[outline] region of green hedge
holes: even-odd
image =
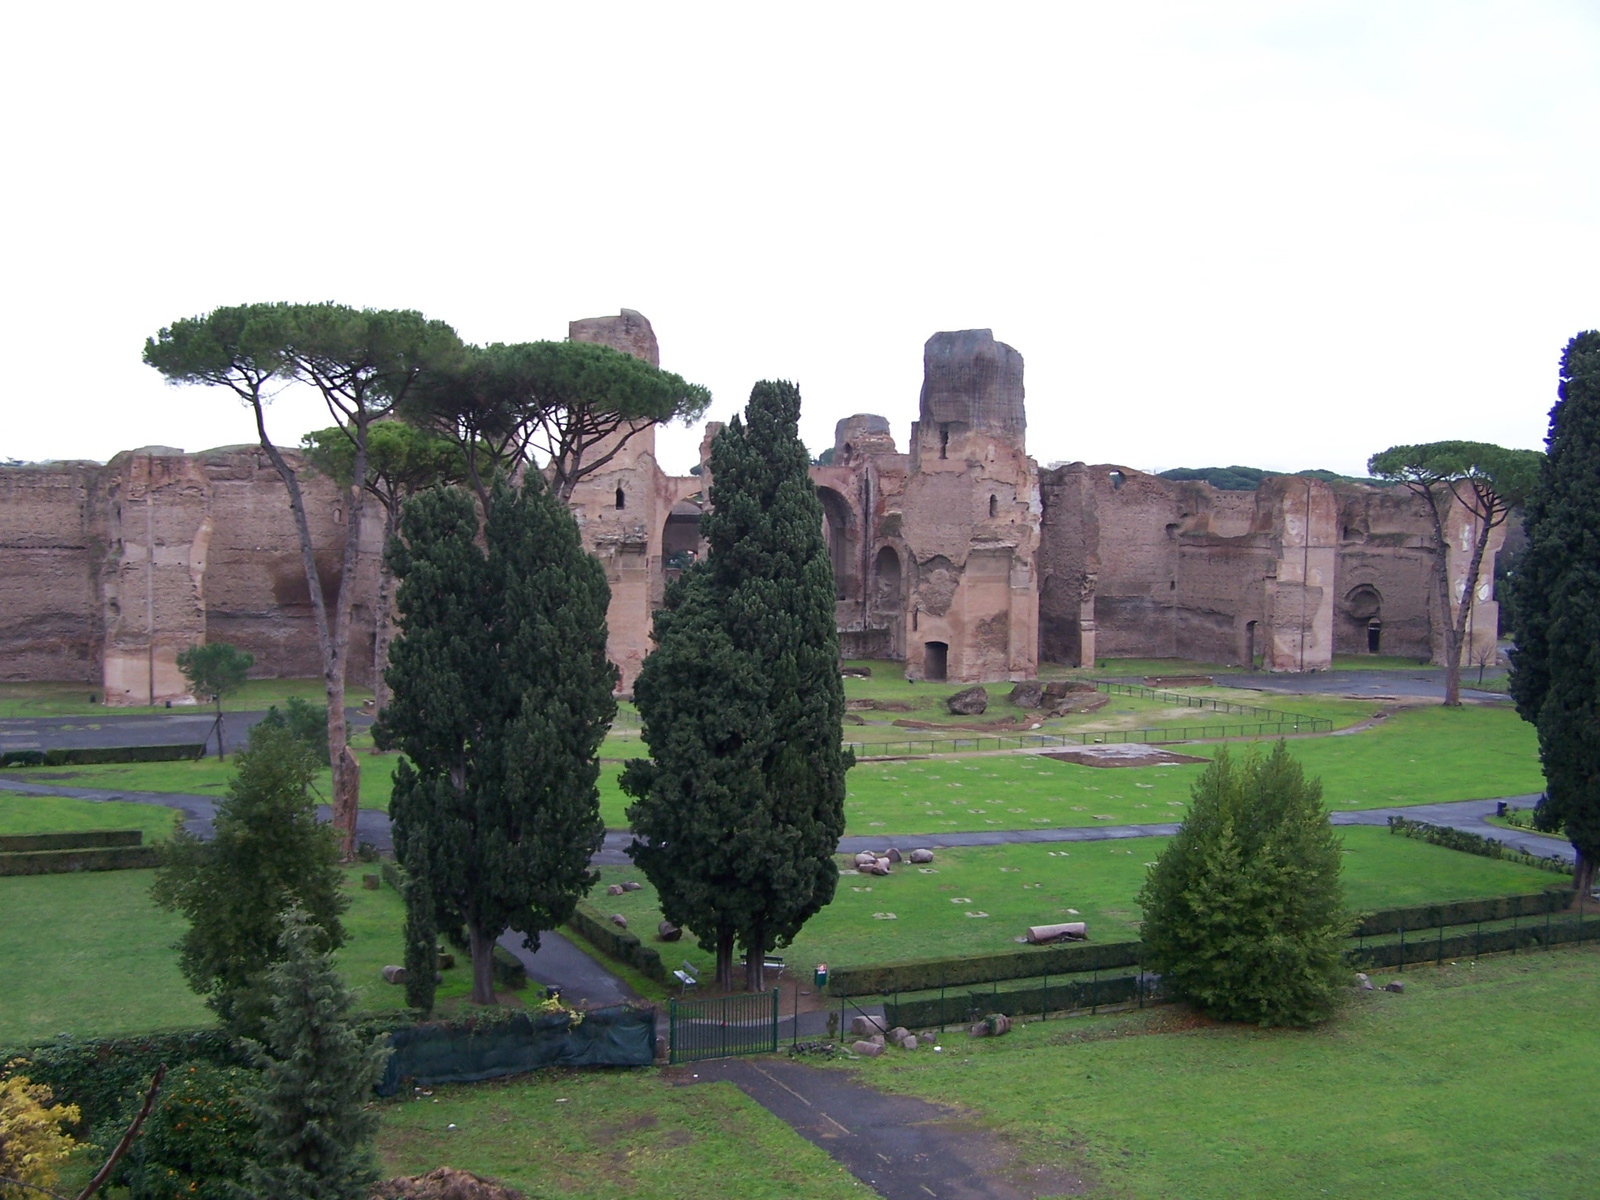
[[[665,983],[669,975],[656,948],[642,944],[639,937],[610,923],[600,912],[588,904],[580,902],[568,923],[570,929],[582,937],[602,953],[613,959],[631,966],[656,982]]]
[[[52,850],[22,853],[0,853],[0,876],[18,876],[76,872],[155,868],[161,864],[161,846],[122,846],[94,849]]]
[[[110,847],[137,846],[142,844],[143,830],[96,830],[71,833],[49,833],[0,835],[0,853],[21,853],[57,850],[68,850]]]
[[[0,752],[0,768],[16,766],[60,766],[171,761],[202,758],[205,748],[204,743],[133,747],[62,748],[45,750],[19,750]]]
[[[1580,920],[1578,914],[1572,913],[1546,922],[1541,920],[1511,928],[1467,931],[1440,936],[1440,928],[1416,930],[1417,937],[1364,945],[1346,952],[1353,966],[1378,968],[1399,966],[1406,963],[1433,962],[1448,959],[1469,959],[1481,954],[1499,953],[1600,939],[1600,914],[1588,913]]]
[[[1058,1012],[1131,1002],[1139,998],[1141,991],[1138,975],[1116,975],[1090,980],[1073,980],[1047,984],[1041,979],[1038,986],[996,990],[947,991],[943,994],[923,994],[886,999],[884,1006],[886,1020],[890,1026],[900,1025],[912,1029],[965,1024],[985,1014],[998,1012],[1014,1017],[1050,1012]]]
[[[1388,819],[1388,828],[1391,833],[1451,849],[1480,856],[1514,862],[1560,874],[1571,874],[1573,864],[1555,855],[1535,856],[1499,840],[1446,826],[1438,826],[1392,814]]]
[[[1365,915],[1356,926],[1355,935],[1370,937],[1396,932],[1401,929],[1412,930],[1499,920],[1565,911],[1574,894],[1571,888],[1552,888],[1536,893],[1469,900],[1439,905],[1410,906],[1385,910]]]
[[[836,996],[878,994],[958,987],[1053,974],[1065,975],[1083,971],[1119,969],[1139,965],[1143,944],[1134,940],[1102,943],[1068,943],[983,955],[835,969],[830,975],[829,993]]]

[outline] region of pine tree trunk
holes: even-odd
[[[473,920],[469,918],[468,928],[472,973],[472,985],[471,1002],[480,1005],[492,1005],[496,1003],[493,988],[493,951],[495,940]]]
[[[1596,886],[1597,867],[1600,863],[1595,859],[1584,854],[1582,850],[1575,847],[1576,855],[1573,873],[1573,884],[1576,891],[1575,904],[1588,904],[1587,898]]]
[[[764,925],[757,921],[751,940],[746,947],[746,991],[754,993],[764,991]]]
[[[719,991],[727,992],[732,991],[734,986],[733,976],[734,934],[730,929],[720,929],[717,936],[716,959],[716,985]]]
[[[376,605],[374,614],[375,624],[375,636],[373,670],[374,713],[381,713],[388,703],[389,689],[385,677],[393,628],[393,576],[388,563],[387,548],[395,536],[396,516],[392,508],[386,511],[383,553],[379,554]]]

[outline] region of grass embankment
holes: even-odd
[[[784,956],[805,978],[816,961],[838,967],[1010,951],[1029,925],[1084,920],[1094,941],[1136,940],[1142,914],[1134,898],[1167,838],[1140,838],[1102,842],[974,848],[937,852],[935,862],[923,868],[901,863],[889,877],[843,875],[832,903],[809,922]],[[1339,830],[1345,848],[1343,878],[1348,908],[1359,911],[1537,891],[1563,883],[1562,877],[1517,864],[1473,856],[1389,834],[1384,828],[1349,827]],[[657,941],[655,931],[661,917],[655,893],[643,876],[630,868],[603,867],[601,883],[589,901],[606,915],[623,914],[631,929],[675,968],[682,958],[709,972],[713,960],[687,936],[675,945]],[[603,887],[626,879],[639,881],[641,890],[608,896]]]
[[[739,1197],[751,1200],[830,1200],[862,1196],[866,1190],[838,1164],[726,1082],[677,1088],[655,1069],[628,1071],[543,1071],[508,1082],[434,1088],[431,1096],[384,1106],[377,1144],[385,1175],[422,1173],[444,1163],[496,1179],[529,1195],[567,1200],[610,1200],[614,1197]]]
[[[1033,1162],[1086,1167],[1093,1196],[1212,1198],[1381,1195],[1395,1198],[1517,1196],[1573,1199],[1594,1195],[1594,1114],[1582,1101],[1600,1067],[1600,1008],[1572,1000],[1600,992],[1600,946],[1407,970],[1405,994],[1360,993],[1332,1023],[1306,1032],[1199,1023],[1172,1007],[1091,1020],[1031,1022],[1002,1039],[947,1038],[943,1054],[889,1055],[860,1068],[867,1083],[958,1107],[1014,1139]]]
[[[99,1036],[211,1025],[213,1017],[180,975],[175,947],[186,926],[181,915],[160,910],[148,899],[153,871],[142,870],[0,878],[0,961],[6,964],[6,985],[0,993],[0,1045],[47,1039],[58,1033]],[[346,871],[351,906],[344,918],[348,941],[339,954],[340,967],[365,1010],[396,1010],[404,1007],[404,989],[381,981],[381,966],[402,961],[403,904],[392,889],[365,890],[359,877],[375,868],[361,864]],[[462,964],[446,972],[439,992],[441,1009],[449,1013],[471,990],[467,969]]]
[[[127,802],[94,802],[58,797],[23,795],[0,791],[0,834],[73,833],[95,830],[136,829],[142,831],[144,844],[168,840],[179,816],[174,810],[157,805]]]

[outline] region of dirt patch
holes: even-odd
[[[1208,675],[1172,675],[1170,676],[1146,676],[1143,680],[1144,684],[1151,687],[1212,686],[1214,682],[1213,677]]]
[[[897,719],[892,724],[898,727],[920,731],[958,731],[994,734],[1024,732],[1037,728],[1040,724],[1040,717],[1027,718],[1006,718],[990,722],[940,723],[906,719]]]
[[[652,1114],[642,1114],[625,1122],[598,1126],[591,1135],[593,1140],[600,1145],[609,1145],[622,1136],[654,1128],[658,1125],[657,1117]]]
[[[908,712],[913,711],[913,706],[907,702],[878,700],[868,698],[862,699],[847,699],[845,706],[847,711],[869,711]]]
[[[424,1175],[413,1177],[398,1177],[376,1184],[371,1194],[373,1200],[525,1200],[522,1194],[469,1172],[442,1167]]]
[[[1112,768],[1123,767],[1142,767],[1167,764],[1193,764],[1210,762],[1208,758],[1181,754],[1152,746],[1137,744],[1091,746],[1047,753],[1043,757],[1059,761],[1094,767]]]
[[[8,774],[0,775],[0,780],[12,780],[20,782],[35,782],[48,781],[53,782],[79,779],[83,777],[81,772],[55,772],[47,773],[31,770],[26,774]]]

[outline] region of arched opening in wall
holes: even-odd
[[[989,498],[989,514],[990,518],[994,518],[998,516],[998,501],[996,495],[991,494]]]
[[[837,600],[846,600],[857,594],[855,573],[853,569],[856,560],[855,543],[851,510],[845,498],[831,488],[819,487],[817,493],[824,512],[824,535],[833,569]]]
[[[1256,642],[1258,621],[1252,620],[1246,623],[1245,632],[1245,662],[1249,670],[1255,670],[1257,666],[1257,659]]]
[[[669,578],[673,578],[698,558],[700,507],[690,501],[679,501],[670,511],[664,524],[662,536],[662,564]]]
[[[924,679],[931,681],[943,681],[947,678],[948,666],[948,644],[943,642],[931,641],[924,644]]]
[[[939,446],[939,459],[947,459],[948,455],[949,431],[948,424],[941,424],[939,434],[940,441]]]
[[[1374,585],[1363,583],[1350,589],[1337,607],[1338,624],[1335,645],[1335,651],[1375,654],[1380,654],[1382,617],[1382,595]]]
[[[902,574],[899,556],[892,547],[886,546],[880,549],[874,561],[873,611],[880,616],[888,617],[899,613],[902,605]]]
[[[625,509],[625,494],[623,488],[619,485],[615,491],[615,509],[620,510]]]

